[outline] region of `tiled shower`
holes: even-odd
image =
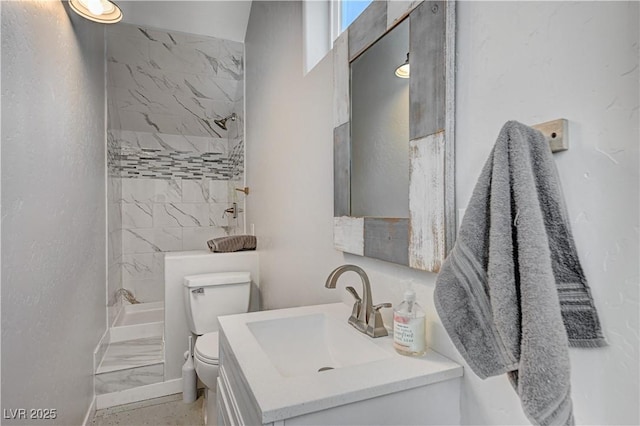
[[[244,193],[235,190],[244,184],[244,45],[240,42],[121,24],[107,28],[107,152],[109,177],[107,183],[108,211],[108,268],[109,324],[122,323],[123,305],[129,305],[116,293],[119,288],[129,289],[138,301],[154,309],[164,301],[164,252],[206,250],[207,239],[244,232],[244,214],[235,217],[225,211],[235,203],[244,210]],[[162,337],[153,334],[142,324],[145,341],[134,337],[114,338],[121,330],[111,330],[111,346],[97,354],[97,394],[113,392],[162,380]],[[225,130],[213,122],[235,114],[237,119],[227,121]],[[148,360],[137,364],[126,361],[129,348],[135,358]],[[122,377],[134,378],[124,387]],[[109,384],[101,390],[99,383]]]
[[[121,24],[107,29],[107,78],[108,122],[110,275],[109,296],[119,287],[129,288],[140,302],[162,301],[164,296],[162,270],[163,253],[169,251],[206,249],[206,240],[238,232],[243,229],[242,216],[237,220],[224,212],[234,202],[242,203],[244,195],[234,190],[242,184],[244,156],[243,135],[243,43]],[[233,112],[239,119],[227,121],[227,132],[215,124],[213,120],[230,116]],[[119,300],[112,300],[111,320],[119,310]]]

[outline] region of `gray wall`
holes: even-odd
[[[570,119],[571,150],[555,156],[562,181],[577,244],[610,347],[594,350],[571,349],[573,399],[577,424],[638,424],[639,307],[638,246],[639,189],[638,166],[638,80],[638,2],[458,2],[456,113],[456,207],[465,208],[482,167],[505,120],[514,119],[533,124],[559,118]],[[323,283],[332,268],[344,263],[358,263],[370,275],[375,303],[388,302],[399,303],[411,279],[419,300],[427,309],[428,345],[461,362],[441,324],[432,302],[435,275],[380,261],[340,253],[333,249],[332,60],[327,56],[307,76],[303,76],[301,2],[253,2],[246,40],[247,78],[247,183],[253,191],[247,200],[248,224],[254,223],[260,246],[261,284],[266,309],[321,303],[346,297],[343,286],[354,282],[346,276],[336,290],[325,289]],[[467,367],[463,381],[461,413],[464,424],[529,424],[505,376],[480,381]],[[391,320],[387,309],[385,321]]]
[[[57,410],[57,419],[53,421],[21,420],[15,424],[80,424],[91,404],[93,393],[93,351],[106,327],[105,296],[106,259],[105,202],[105,132],[104,27],[75,16],[71,20],[62,2],[42,2],[22,1],[2,3],[2,144],[1,148],[2,216],[2,375],[1,380],[2,408],[51,408]]]

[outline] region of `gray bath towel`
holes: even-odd
[[[238,235],[234,236],[231,236],[215,238],[206,242],[211,252],[231,252],[251,250],[255,250],[257,243],[256,237],[252,235]]]
[[[444,326],[459,351],[476,374],[482,378],[507,373],[521,400],[524,412],[533,423],[542,425],[573,424],[568,346],[595,347],[606,345],[595,308],[576,251],[554,161],[547,143],[541,133],[517,122],[512,121],[505,124],[477,183],[463,219],[455,245],[440,271],[435,289],[435,304]]]

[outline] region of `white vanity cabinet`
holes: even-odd
[[[440,425],[461,423],[459,411],[461,366],[433,351],[420,358],[412,358],[399,355],[391,348],[391,337],[372,339],[359,333],[346,323],[350,308],[342,304],[330,304],[237,315],[221,318],[220,339],[220,369],[217,388],[218,425],[359,425],[411,425]],[[279,365],[278,350],[259,340],[263,337],[256,330],[273,327],[277,333],[298,341],[295,333],[302,331],[321,335],[321,343],[327,344],[332,359],[336,364],[334,369],[320,372],[313,370],[299,372],[288,365]],[[344,332],[349,338],[371,346],[363,348],[369,351],[381,350],[374,358],[360,363],[343,359],[329,336],[338,335]],[[301,348],[294,343],[280,354],[299,355],[302,367],[317,361],[313,359],[321,349],[315,348],[311,339]],[[345,347],[346,356],[362,357]],[[340,347],[348,346],[348,342],[340,341]],[[296,354],[312,347],[312,352]],[[294,357],[287,364],[296,364]],[[318,355],[319,361],[329,362]],[[284,339],[279,345],[288,345]]]
[[[304,425],[454,425],[460,424],[459,404],[460,378],[371,398],[297,416],[274,421],[266,424],[275,426]],[[248,391],[239,389],[234,391],[227,380],[220,377],[218,381],[217,397],[218,401],[218,426],[224,426],[261,424],[260,410],[247,397]]]

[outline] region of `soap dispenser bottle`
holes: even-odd
[[[403,355],[414,356],[421,356],[426,352],[425,331],[425,312],[415,300],[416,299],[415,292],[411,289],[404,292],[404,300],[394,311],[394,347],[397,352]]]

